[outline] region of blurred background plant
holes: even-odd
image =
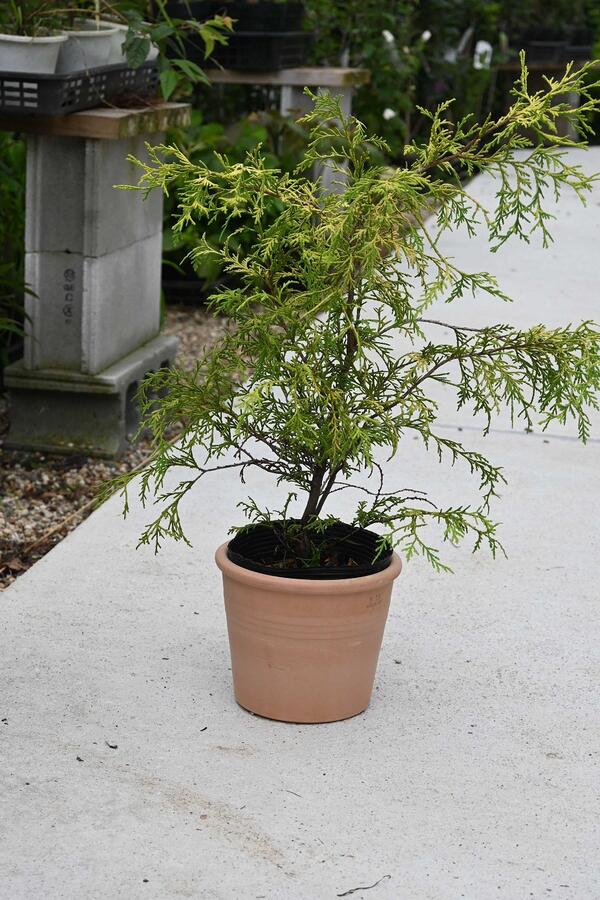
[[[170,14],[164,0],[103,0],[110,15],[125,22],[128,27],[123,46],[128,63],[135,68],[146,60],[153,45],[159,50],[158,61],[163,99],[168,100],[176,96],[180,98],[189,96],[195,85],[210,83],[202,67],[196,61],[189,58],[188,46],[201,47],[200,57],[205,59],[209,57],[217,45],[227,43],[227,35],[233,30],[233,21],[228,15],[217,15],[202,21],[189,17],[174,16]]]
[[[64,20],[63,16],[57,12],[47,0],[4,0],[0,5],[0,33],[34,36],[42,35],[60,27]]]
[[[0,339],[0,384],[3,367],[19,355],[24,321],[24,302],[25,288],[23,272],[24,264],[24,203],[25,181],[25,141],[12,133],[0,132]]]
[[[507,106],[509,87],[515,75],[499,75],[496,65],[517,60],[519,50],[524,47],[529,61],[537,57],[540,61],[561,63],[598,56],[600,33],[600,0],[423,0],[307,0],[307,25],[315,34],[311,61],[315,64],[360,66],[371,70],[371,82],[357,91],[354,106],[357,117],[385,137],[396,155],[409,140],[426,138],[422,131],[426,124],[416,111],[418,105],[429,109],[448,98],[457,98],[449,113],[457,119],[469,112],[480,118],[489,112],[498,113]]]

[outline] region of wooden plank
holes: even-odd
[[[242,84],[275,86],[344,87],[359,86],[370,82],[371,73],[368,69],[354,68],[300,67],[268,72],[237,71],[222,69],[212,69],[207,73],[212,83],[217,84]]]
[[[121,109],[104,107],[72,113],[64,116],[48,117],[33,115],[11,115],[4,113],[0,114],[0,130],[80,138],[111,139],[120,139],[143,134],[151,134],[164,131],[170,127],[187,125],[190,121],[190,105],[183,103],[160,103],[153,106],[133,109]]]

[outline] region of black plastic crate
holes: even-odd
[[[193,270],[189,264],[184,263],[181,271],[163,263],[161,279],[161,284],[164,295],[165,302],[173,305],[196,306],[205,304],[210,293],[217,286],[213,285],[207,287],[205,282]]]
[[[231,35],[227,46],[218,45],[210,58],[201,62],[207,68],[222,67],[226,69],[249,71],[270,71],[300,66],[305,63],[313,36],[305,32],[267,33],[259,32],[239,32]]]
[[[178,0],[169,4],[169,11],[174,17],[187,18],[191,16],[201,22],[216,15],[228,15],[235,20],[235,32],[288,32],[301,30],[305,13],[304,4],[300,2],[285,3],[268,0],[256,2],[240,0],[189,0]]]
[[[575,43],[570,44],[563,50],[563,61],[568,62],[572,61],[577,62],[585,62],[591,60],[593,57],[593,47],[592,43]]]
[[[524,47],[527,63],[561,63],[565,57],[566,47],[566,41],[529,41]]]
[[[0,112],[7,113],[51,116],[62,115],[120,101],[129,103],[155,96],[159,90],[158,68],[155,62],[148,62],[136,69],[119,64],[69,74],[35,75],[0,71]]]

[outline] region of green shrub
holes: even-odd
[[[421,553],[438,569],[445,567],[428,530],[438,525],[442,539],[455,543],[471,536],[475,549],[487,545],[494,554],[501,545],[488,509],[503,479],[500,467],[437,431],[438,406],[427,388],[441,384],[456,394],[457,405],[485,415],[488,425],[506,407],[514,419],[528,426],[576,421],[582,441],[589,437],[588,407],[598,408],[600,385],[600,330],[589,322],[553,329],[540,324],[525,330],[506,325],[469,328],[431,319],[427,310],[436,299],[450,304],[473,291],[493,298],[508,299],[489,273],[463,271],[440,250],[439,236],[465,225],[469,234],[486,231],[494,249],[512,238],[549,240],[545,194],[571,190],[583,200],[596,179],[570,163],[563,150],[573,142],[556,134],[560,116],[585,128],[585,114],[598,105],[584,86],[589,70],[550,80],[545,92],[530,94],[524,69],[507,115],[478,124],[470,117],[452,123],[446,103],[430,114],[428,141],[407,147],[403,166],[392,172],[374,163],[366,148],[367,132],[358,120],[342,118],[338,103],[323,95],[304,121],[312,134],[305,159],[293,177],[269,166],[256,150],[242,163],[225,164],[219,172],[192,162],[176,147],[155,147],[150,164],[141,164],[140,190],[176,190],[180,208],[175,230],[182,234],[198,215],[235,222],[253,216],[257,238],[243,257],[227,242],[217,249],[202,238],[193,252],[197,261],[216,258],[238,283],[213,295],[212,306],[232,319],[232,330],[200,360],[195,374],[170,368],[147,376],[141,391],[142,423],[154,436],[154,454],[139,486],[143,502],[153,499],[160,509],[140,539],[158,548],[166,537],[185,540],[179,502],[209,473],[234,468],[242,475],[255,468],[270,474],[282,487],[282,507],[275,513],[250,497],[241,504],[251,522],[298,519],[285,533],[290,539],[289,555],[308,564],[325,526],[331,522],[330,502],[335,490],[357,490],[353,525],[382,527],[381,547],[398,544],[407,558]],[[393,455],[413,435],[448,462],[466,465],[480,483],[481,503],[441,507],[421,490],[395,485],[386,490],[378,456]],[[321,196],[318,186],[301,174],[335,146],[337,165],[349,167],[346,193]],[[485,170],[497,176],[497,191],[486,209],[472,199],[455,175],[459,166],[472,175]],[[275,199],[282,209],[272,225],[261,225],[265,209]],[[575,111],[567,102],[572,91],[581,93],[582,105]],[[168,439],[177,424],[184,429],[178,445]],[[374,476],[374,487],[353,480],[369,472]],[[396,337],[411,342],[409,350],[397,352]],[[434,336],[440,327],[451,330],[452,340]],[[435,209],[431,221],[423,222],[424,210]],[[131,475],[117,482],[126,490]]]
[[[292,172],[302,159],[306,144],[306,132],[301,126],[275,112],[258,112],[248,116],[228,127],[213,122],[204,123],[201,112],[193,110],[191,127],[171,132],[169,137],[195,165],[202,165],[215,172],[223,171],[228,166],[242,163],[249,152],[259,152],[268,167],[276,167],[285,172]],[[165,200],[165,229],[163,245],[166,264],[180,269],[182,263],[189,269],[191,263],[186,257],[204,240],[217,251],[226,244],[234,251],[244,255],[252,248],[257,236],[257,225],[251,212],[236,218],[233,224],[227,215],[203,215],[197,213],[184,231],[173,231],[172,226],[179,214],[177,194],[179,185],[174,185]],[[206,293],[223,275],[223,261],[216,254],[195,260],[195,272],[202,282],[202,291]],[[265,228],[272,224],[281,210],[281,204],[275,199],[265,205],[260,221],[260,227]]]

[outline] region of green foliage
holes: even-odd
[[[193,253],[198,260],[216,257],[240,279],[237,287],[215,293],[212,307],[232,319],[232,330],[200,360],[195,374],[165,369],[146,378],[141,394],[143,423],[154,435],[154,456],[140,483],[142,501],[155,500],[161,509],[140,539],[158,548],[166,537],[186,539],[179,514],[180,501],[206,474],[226,468],[261,469],[305,497],[299,523],[308,540],[334,491],[355,488],[359,493],[354,524],[384,528],[382,540],[398,544],[408,558],[421,553],[438,569],[445,568],[429,533],[432,525],[452,544],[471,536],[475,550],[485,544],[494,554],[501,546],[488,508],[503,478],[501,470],[480,454],[436,432],[437,407],[427,389],[438,383],[455,392],[458,406],[485,413],[488,423],[506,406],[516,421],[543,426],[575,419],[582,441],[589,435],[588,408],[597,408],[600,385],[600,330],[590,322],[552,330],[540,325],[524,330],[502,325],[476,329],[449,325],[455,338],[450,343],[425,336],[448,324],[428,317],[427,310],[436,299],[452,303],[473,291],[506,300],[494,278],[488,273],[463,271],[439,250],[439,236],[464,225],[471,234],[486,228],[494,249],[510,238],[549,240],[545,195],[570,189],[584,200],[595,180],[569,163],[564,150],[574,142],[558,135],[557,120],[564,115],[585,130],[587,114],[598,105],[584,85],[590,70],[548,79],[545,92],[529,93],[525,64],[508,112],[499,119],[450,121],[446,103],[430,114],[429,141],[406,147],[405,166],[392,173],[373,163],[365,147],[368,135],[360,121],[342,118],[337,101],[322,95],[304,121],[312,135],[299,175],[324,156],[324,144],[337,146],[337,164],[349,170],[346,193],[321,196],[318,184],[271,169],[257,151],[249,153],[245,163],[224,164],[220,172],[192,162],[176,147],[153,148],[151,163],[143,164],[139,190],[164,189],[178,183],[180,214],[174,230],[182,232],[197,218],[226,217],[231,223],[252,214],[258,239],[244,257],[227,244],[217,249],[202,239]],[[420,491],[398,487],[384,491],[383,477],[375,491],[353,481],[359,473],[380,473],[378,453],[396,454],[403,437],[415,435],[444,460],[467,466],[479,482],[482,501],[474,506],[441,507]],[[473,174],[487,170],[498,178],[495,205],[485,210],[455,177],[458,166]],[[260,226],[267,204],[275,199],[282,205],[281,215],[265,229]],[[268,521],[272,514],[249,501],[245,507],[254,521]],[[183,425],[182,441],[173,447],[166,438],[175,423]],[[401,334],[413,347],[397,355],[394,340]],[[574,111],[567,101],[572,91],[581,93],[581,107]],[[166,477],[187,470],[175,488]],[[436,210],[430,221],[423,222],[425,210]]]
[[[256,150],[260,153],[269,169],[276,167],[285,172],[292,172],[303,156],[307,138],[305,130],[299,125],[276,112],[262,112],[249,115],[227,128],[217,122],[204,123],[200,112],[193,110],[191,127],[171,132],[170,138],[193,164],[205,166],[214,171],[221,171],[226,164],[243,163],[248,152]],[[165,221],[167,225],[163,243],[166,262],[177,268],[186,264],[187,254],[194,250],[203,239],[216,250],[226,244],[236,252],[246,255],[256,241],[257,231],[253,215],[249,213],[236,219],[233,225],[226,215],[207,217],[196,216],[185,230],[172,231],[171,226],[179,215],[177,193],[183,185],[172,184],[165,200]],[[216,254],[195,260],[195,270],[205,290],[215,284],[223,274],[224,261]],[[274,199],[266,205],[261,224],[262,230],[272,223],[281,210],[281,204]]]
[[[592,25],[598,10],[597,0],[553,0],[550,4],[542,0],[504,0],[500,5],[503,18],[511,32],[517,34],[532,28],[541,28],[558,32],[566,33],[574,27],[580,28]]]
[[[55,12],[48,3],[43,0],[6,0],[0,7],[0,29],[4,33],[35,36],[47,33],[60,27],[64,18]]]
[[[418,76],[424,64],[425,46],[414,22],[417,0],[334,0],[307,0],[307,26],[315,35],[311,58],[314,64],[334,66],[345,65],[367,68],[371,73],[371,82],[356,91],[353,103],[356,113],[370,130],[382,132],[395,154],[399,152],[406,136],[407,120],[414,108]],[[384,30],[394,36],[395,44],[390,47],[383,38]],[[388,121],[382,117],[385,109],[393,110],[394,118]]]
[[[427,121],[417,113],[419,106],[431,109],[450,98],[456,98],[448,114],[456,122],[468,112],[481,119],[492,109],[503,110],[505,101],[502,78],[498,84],[494,66],[516,57],[526,33],[532,29],[557,32],[569,40],[577,30],[590,29],[600,42],[600,5],[597,0],[554,0],[550,3],[539,0],[374,0],[307,0],[308,26],[317,35],[311,56],[315,64],[360,66],[370,70],[371,82],[357,91],[353,109],[368,129],[381,133],[391,148],[391,156],[400,162],[404,144],[415,138],[426,140]],[[479,39],[489,42],[493,49],[493,67],[474,68],[474,50]]]
[[[23,278],[24,207],[25,203],[25,142],[15,135],[5,132],[0,132],[0,208],[2,212],[0,219],[0,370],[8,362],[11,349],[22,334],[24,317],[23,296],[25,289]]]
[[[367,68],[371,74],[371,82],[357,91],[354,106],[357,116],[372,130],[382,134],[390,146],[393,158],[401,158],[403,144],[417,136],[422,138],[427,124],[416,112],[417,105],[433,108],[440,102],[451,97],[459,98],[451,114],[456,119],[469,112],[481,117],[489,104],[490,71],[473,69],[473,50],[476,39],[487,39],[494,45],[497,59],[502,55],[499,46],[503,3],[484,0],[348,0],[307,0],[308,25],[316,34],[312,61],[332,65],[349,65]]]
[[[171,16],[167,10],[165,0],[155,0],[157,15],[149,21],[145,21],[143,11],[131,7],[127,0],[122,1],[119,11],[129,26],[124,45],[124,51],[131,66],[136,67],[144,63],[153,44],[159,48],[160,83],[164,99],[171,99],[175,94],[184,95],[190,92],[191,86],[201,83],[208,84],[208,79],[203,70],[186,56],[186,42],[191,39],[201,42],[204,48],[205,58],[211,55],[216,44],[227,44],[227,32],[232,32],[233,23],[230,17],[218,15],[201,23],[191,16],[185,19]]]

